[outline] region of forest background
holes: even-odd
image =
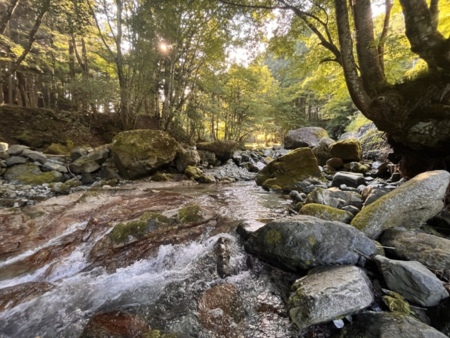
[[[292,10],[274,9],[253,0],[253,6],[233,6],[224,1],[198,0],[0,0],[0,104],[12,104],[25,107],[40,107],[87,114],[112,116],[120,129],[134,129],[142,116],[151,119],[160,127],[184,142],[218,139],[257,142],[279,142],[288,130],[311,125],[325,127],[333,138],[366,122],[350,98],[341,65],[332,59],[314,29],[334,41],[339,41],[333,1],[296,1],[296,7],[310,14],[318,25],[312,27]],[[405,33],[405,22],[400,4],[396,1],[372,1],[375,42],[383,47],[384,69],[388,82],[398,84],[418,76],[427,69],[427,64],[413,52]],[[440,5],[439,31],[450,35],[450,1]],[[388,16],[389,31],[385,29]]]

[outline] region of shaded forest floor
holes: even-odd
[[[5,105],[0,107],[0,142],[5,142],[9,144],[23,144],[35,149],[50,153],[62,153],[75,146],[84,145],[93,147],[111,142],[113,138],[120,130],[116,125],[114,119],[114,115],[99,114],[95,115],[64,111],[54,111],[49,109],[35,108],[27,108],[16,106]],[[157,124],[152,119],[141,119],[135,128],[142,128],[157,129]]]

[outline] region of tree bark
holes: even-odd
[[[411,50],[424,60],[426,61],[431,71],[439,71],[450,72],[450,39],[445,39],[443,35],[437,30],[438,15],[437,2],[433,0],[431,10],[428,8],[426,0],[400,0],[405,20],[406,31],[406,35],[411,45]]]
[[[353,42],[350,27],[346,0],[334,0],[335,4],[338,30],[340,46],[341,46],[341,59],[344,75],[349,92],[352,99],[357,108],[370,119],[372,119],[369,109],[370,102],[370,98],[365,90],[361,79],[358,74],[355,60],[353,54]]]

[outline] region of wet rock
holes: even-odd
[[[363,270],[357,267],[351,266],[345,266],[343,267],[327,267],[314,269],[306,276],[296,281],[292,286],[293,292],[289,299],[289,313],[292,320],[298,327],[303,328],[320,323],[328,322],[339,317],[352,314],[367,307],[373,302],[374,298],[371,282]]]
[[[307,195],[305,203],[316,203],[326,205],[331,207],[340,209],[345,206],[350,205],[355,207],[359,209],[362,207],[362,202],[361,195],[355,192],[343,191],[337,188],[331,188],[327,189],[321,188],[317,188]]]
[[[238,142],[230,140],[218,140],[210,142],[201,142],[196,145],[198,150],[208,151],[214,153],[217,159],[223,162],[227,161],[232,158],[235,151],[239,149],[240,146]]]
[[[101,313],[92,316],[80,337],[81,338],[95,338],[99,337],[112,338],[125,338],[142,337],[150,332],[150,328],[145,319],[137,315],[132,314],[120,311],[115,311],[111,312]]]
[[[436,306],[441,300],[449,297],[447,290],[443,287],[443,283],[430,271],[423,265],[416,261],[405,261],[391,260],[385,257],[377,255],[375,259],[381,271],[389,289],[393,291],[397,292],[407,300],[426,307]]]
[[[290,130],[286,135],[284,141],[284,147],[287,149],[294,149],[302,147],[308,147],[312,148],[318,146],[321,139],[329,136],[325,129],[318,127],[305,127],[294,130]]]
[[[347,224],[323,220],[310,216],[299,215],[295,217],[282,219],[270,222],[250,235],[245,244],[246,250],[277,266],[293,271],[302,271],[319,266],[346,264],[357,264],[362,254],[368,256],[372,255],[376,249],[375,244],[363,234]]]
[[[63,176],[60,172],[54,171],[46,172],[42,172],[39,167],[33,164],[27,163],[29,164],[14,165],[16,166],[10,167],[5,173],[3,177],[9,181],[16,182],[21,184],[25,184],[38,185],[46,183],[57,182],[61,180]]]
[[[391,229],[384,232],[380,240],[382,245],[391,248],[395,249],[386,251],[402,259],[418,261],[434,272],[446,278],[450,278],[450,240],[443,238],[416,231],[408,231],[400,229]]]
[[[379,337],[388,338],[443,338],[447,336],[432,327],[425,324],[412,317],[396,313],[380,312],[366,312],[356,315],[356,319],[350,326],[345,328],[339,338],[353,338],[358,337],[375,338]]]
[[[326,205],[313,203],[310,203],[303,206],[300,210],[300,214],[307,215],[330,221],[335,221],[349,224],[353,218],[353,214],[347,211],[331,207]]]
[[[0,313],[19,304],[27,302],[45,293],[53,288],[54,286],[53,284],[45,282],[30,282],[0,289]]]
[[[363,175],[358,173],[342,172],[337,172],[333,177],[332,183],[332,187],[339,187],[343,185],[350,187],[356,188],[361,185],[366,183],[365,182],[364,177]]]
[[[216,255],[217,259],[217,269],[218,275],[222,278],[224,278],[232,275],[232,268],[230,264],[230,260],[231,256],[229,246],[229,239],[224,237],[220,237],[215,244],[214,251]]]
[[[149,175],[158,168],[171,162],[175,159],[177,153],[181,148],[179,144],[170,136],[164,132],[155,130],[132,130],[119,133],[115,137],[111,149],[112,158],[121,176],[130,179],[134,179]]]
[[[214,181],[226,182],[243,181],[250,181],[255,179],[256,174],[247,170],[247,169],[239,167],[235,164],[233,160],[228,160],[225,164],[219,167],[215,167],[214,169],[204,169],[205,177],[201,180],[207,184],[206,176],[209,175],[214,177]]]
[[[450,181],[450,175],[447,171],[440,170],[422,173],[377,200],[371,204],[363,208],[359,214],[353,219],[351,224],[368,235],[371,238],[378,238],[384,230],[394,227],[418,228],[425,222],[440,212],[444,205],[443,201]]]
[[[203,172],[200,168],[193,166],[187,166],[184,172],[187,177],[196,181],[200,181],[201,180],[203,176]]]
[[[286,191],[297,190],[298,184],[305,179],[312,177],[320,179],[323,179],[315,157],[310,148],[303,147],[305,148],[299,148],[290,152],[286,155],[282,156],[271,162],[258,173],[255,180],[257,184],[268,190],[279,190]]]
[[[199,319],[201,324],[206,328],[221,336],[232,337],[238,337],[238,332],[237,328],[240,321],[244,319],[244,311],[242,301],[239,295],[238,290],[234,284],[222,284],[213,287],[207,290],[201,295],[198,303]]]

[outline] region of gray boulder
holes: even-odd
[[[403,315],[399,313],[377,312],[366,312],[356,315],[356,318],[351,325],[343,330],[339,337],[342,338],[353,338],[357,337],[372,338],[445,338],[446,336],[432,327],[425,324],[410,316]]]
[[[9,167],[21,164],[24,164],[28,162],[26,158],[25,157],[17,156],[10,156],[12,157],[8,157],[5,161],[6,165]]]
[[[46,183],[57,182],[62,180],[63,175],[59,172],[55,171],[43,172],[34,164],[29,163],[27,164],[22,164],[11,167],[5,172],[4,177],[7,181],[16,182],[20,184],[39,185]]]
[[[365,184],[365,180],[363,174],[358,173],[344,172],[338,172],[333,176],[332,183],[332,187],[339,187],[342,185],[349,187],[357,188],[358,186],[363,185]]]
[[[234,152],[240,148],[240,144],[236,141],[230,140],[216,140],[211,142],[201,142],[197,144],[197,149],[207,151],[214,153],[217,159],[223,162],[227,161],[233,157]]]
[[[92,173],[100,169],[101,165],[99,164],[94,160],[86,156],[82,156],[70,164],[69,167],[72,173],[79,174]]]
[[[351,224],[371,238],[377,238],[386,230],[390,228],[397,227],[418,228],[425,222],[440,212],[444,205],[444,199],[446,195],[446,191],[450,181],[450,173],[443,170],[437,170],[423,173],[418,175],[412,179],[401,185],[396,189],[383,196],[371,204],[363,208],[359,214],[353,219]]]
[[[37,163],[44,164],[47,160],[47,159],[46,155],[41,152],[34,151],[29,149],[24,149],[21,154],[21,156],[29,159],[32,161],[39,162]]]
[[[302,147],[308,147],[312,148],[318,146],[321,139],[325,137],[329,137],[327,132],[325,129],[318,127],[305,127],[294,130],[290,130],[286,135],[284,141],[284,147],[287,149],[294,149]]]
[[[374,257],[381,271],[389,289],[398,293],[407,300],[426,307],[436,306],[442,300],[449,297],[447,290],[443,287],[443,283],[429,270],[422,264],[416,261],[406,261],[392,260],[382,256],[378,255]]]
[[[323,220],[312,216],[300,215],[295,217],[276,220],[269,223],[249,235],[245,245],[246,250],[275,265],[293,271],[307,270],[313,267],[344,264],[351,265],[357,264],[362,254],[368,256],[372,255],[376,249],[374,242],[351,226],[343,223]]]
[[[354,266],[344,266],[340,267],[327,267],[314,269],[306,276],[296,281],[291,288],[294,290],[289,299],[289,315],[293,322],[300,328],[305,328],[311,325],[328,322],[339,317],[352,314],[367,307],[373,302],[374,298],[371,282],[363,270]]]
[[[326,164],[328,160],[332,157],[330,151],[330,145],[336,142],[332,139],[328,137],[323,137],[325,138],[320,139],[319,144],[315,147],[312,150],[318,161],[319,165],[323,166],[324,165]]]
[[[28,146],[20,145],[10,145],[7,151],[10,156],[17,156],[21,154],[25,149],[29,149],[29,147]]]
[[[149,175],[161,166],[166,165],[172,162],[181,148],[177,141],[166,133],[162,131],[152,130],[132,130],[119,133],[114,137],[111,149],[112,159],[118,170],[120,175],[128,179],[134,179]]]
[[[450,279],[450,240],[432,235],[416,231],[407,231],[403,229],[391,229],[384,232],[380,239],[381,245],[391,248],[396,248],[391,252],[401,259],[418,261],[434,272],[437,272]]]

